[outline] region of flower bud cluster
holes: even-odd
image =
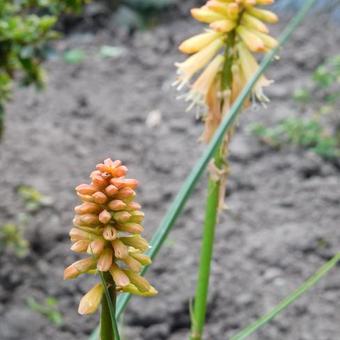
[[[144,266],[151,264],[151,259],[143,253],[149,248],[148,242],[140,235],[144,229],[141,224],[144,218],[144,214],[141,210],[141,205],[134,201],[136,194],[134,190],[138,185],[137,180],[124,178],[128,169],[118,160],[107,159],[102,163],[98,164],[90,176],[91,184],[82,184],[76,187],[76,192],[83,203],[75,207],[74,225],[69,234],[73,243],[71,250],[77,253],[88,253],[88,257],[75,262],[64,270],[64,279],[73,279],[84,273],[110,272],[117,292],[125,292],[145,296],[154,296],[157,292],[147,280],[138,274]],[[79,314],[89,314],[95,312],[101,300],[103,293],[103,287],[99,282],[81,300],[79,307]]]
[[[257,70],[259,66],[252,53],[261,52],[266,52],[277,46],[277,41],[269,35],[269,30],[266,23],[273,24],[278,21],[278,17],[272,12],[257,6],[273,4],[274,0],[209,0],[203,7],[191,9],[191,14],[197,20],[210,26],[205,32],[194,36],[184,41],[179,47],[181,52],[192,55],[182,63],[177,63],[178,77],[176,83],[180,89],[189,84],[190,90],[186,100],[191,102],[189,109],[196,104],[201,105],[209,111],[205,114],[206,130],[203,136],[204,141],[209,141],[220,121],[222,115],[227,112],[240,92]],[[263,87],[268,86],[271,82],[262,76],[253,89],[253,94],[259,101],[264,102],[268,100],[263,93]],[[231,72],[229,87],[225,85],[226,72]]]

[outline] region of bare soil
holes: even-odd
[[[171,85],[175,77],[174,62],[182,59],[175,47],[181,40],[200,29],[191,19],[178,18],[150,30],[130,35],[123,31],[101,30],[95,33],[74,34],[56,44],[57,51],[76,47],[85,49],[88,57],[79,65],[68,65],[60,58],[47,62],[49,81],[46,91],[38,93],[31,89],[18,89],[6,115],[6,128],[0,148],[1,195],[0,206],[0,224],[17,221],[19,213],[25,210],[22,200],[18,197],[17,187],[24,184],[33,186],[54,201],[30,215],[24,233],[30,244],[30,253],[24,260],[3,252],[0,258],[0,339],[65,340],[86,339],[98,322],[98,316],[82,317],[76,313],[80,297],[90,286],[94,279],[82,277],[72,282],[63,282],[63,269],[77,257],[71,253],[68,235],[77,198],[72,189],[78,184],[86,181],[95,164],[108,157],[122,160],[129,167],[131,176],[140,180],[138,199],[144,207],[146,236],[150,238],[204,146],[197,143],[203,127],[191,113],[185,113],[185,103],[175,99],[177,94]],[[270,309],[339,250],[340,238],[340,174],[337,168],[310,152],[287,147],[280,150],[273,150],[263,145],[247,132],[247,126],[254,122],[273,123],[288,115],[308,113],[299,111],[291,98],[294,89],[308,83],[312,70],[326,58],[339,53],[340,33],[339,27],[319,17],[310,17],[281,52],[281,60],[274,63],[268,74],[276,82],[267,92],[271,99],[269,108],[256,107],[243,114],[239,121],[237,133],[232,144],[230,157],[232,170],[227,199],[229,210],[222,214],[217,231],[205,339],[224,340]],[[159,291],[159,295],[151,299],[133,298],[125,314],[123,330],[127,339],[178,340],[187,339],[189,326],[188,307],[194,290],[206,193],[204,176],[163,249],[147,275]],[[340,272],[337,267],[310,292],[250,339],[259,340],[339,340]],[[57,328],[45,317],[31,310],[25,301],[30,295],[41,301],[48,296],[57,298],[65,323]],[[124,47],[123,55],[113,59],[100,57],[99,50],[103,44]],[[276,33],[281,31],[283,24],[275,28]]]

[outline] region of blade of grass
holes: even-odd
[[[265,325],[287,308],[299,298],[306,292],[312,288],[337,264],[340,259],[340,252],[327,262],[312,276],[307,280],[296,290],[292,294],[287,297],[280,303],[268,313],[260,318],[238,333],[236,335],[232,336],[230,340],[241,340],[245,339],[252,334]]]
[[[242,91],[232,107],[229,114],[224,118],[211,141],[201,157],[197,162],[183,184],[175,199],[168,210],[159,227],[156,231],[150,243],[151,248],[148,252],[149,256],[154,259],[167,237],[176,220],[184,208],[185,204],[190,196],[198,181],[202,175],[213,155],[219,146],[221,141],[227,130],[231,127],[250,92],[263,73],[274,60],[281,46],[286,43],[292,34],[304,18],[316,0],[307,0],[304,5],[288,24],[284,31],[280,36],[278,46],[269,52],[264,58],[259,68],[247,85]],[[119,296],[117,300],[116,316],[118,318],[123,311],[131,296],[125,293]],[[147,271],[147,266],[142,271],[142,276]]]

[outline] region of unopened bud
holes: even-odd
[[[123,259],[127,257],[128,255],[128,248],[120,239],[116,239],[112,241],[112,246],[114,250],[114,254],[116,258],[121,259]]]
[[[104,249],[105,245],[105,240],[100,238],[98,238],[90,243],[87,250],[89,254],[96,255],[96,256],[102,253]]]
[[[128,285],[130,282],[129,278],[128,277],[124,272],[124,271],[120,269],[117,265],[113,263],[110,269],[110,272],[113,279],[117,287],[124,287]]]
[[[130,280],[130,282],[136,286],[140,291],[144,292],[148,291],[151,287],[150,283],[144,278],[141,276],[130,270],[124,270],[125,274],[127,275]]]
[[[137,273],[141,271],[142,267],[141,263],[133,258],[134,257],[128,256],[122,259],[122,261],[133,271]]]
[[[103,192],[99,191],[97,192],[96,192],[92,195],[94,202],[100,204],[104,204],[106,203],[108,199],[106,195]]]
[[[114,200],[110,202],[109,201],[108,207],[113,211],[119,211],[125,209],[127,207],[126,203],[125,203],[121,200]]]
[[[102,284],[97,284],[91,288],[82,298],[80,302],[78,310],[79,314],[84,315],[86,315],[94,313],[98,308],[102,298],[104,290]]]
[[[111,267],[113,260],[113,252],[111,248],[106,248],[102,253],[99,258],[97,264],[97,269],[103,272],[106,271],[108,271]]]
[[[135,236],[121,237],[120,239],[125,245],[130,246],[137,249],[142,250],[140,251],[144,252],[149,249],[149,245],[147,241],[142,237],[139,235],[133,235]]]
[[[152,262],[149,256],[146,255],[139,252],[129,252],[130,256],[137,260],[139,262],[144,266],[150,265]]]
[[[138,181],[135,179],[116,178],[115,178],[113,178],[110,180],[111,184],[112,184],[118,188],[128,187],[132,189],[133,189],[137,188],[138,184]]]
[[[89,257],[75,262],[68,267],[64,270],[64,280],[73,279],[77,277],[81,274],[86,272],[91,269],[95,269],[96,261],[93,257]]]
[[[120,211],[122,212],[118,212],[113,214],[113,218],[119,223],[123,223],[127,222],[131,218],[131,214],[129,212],[125,211]]]
[[[82,204],[75,207],[75,209],[74,209],[77,214],[97,213],[98,212],[101,210],[100,206],[97,205],[97,204],[89,202],[86,202]]]
[[[75,252],[78,253],[86,252],[87,249],[90,242],[89,240],[78,240],[72,245],[70,249]]]
[[[105,193],[106,193],[108,197],[112,197],[118,192],[118,188],[115,186],[111,184],[109,185],[105,188]]]
[[[129,223],[131,222],[127,223],[116,225],[116,228],[120,231],[129,233],[134,234],[139,234],[143,232],[144,230],[143,226],[139,225],[141,224],[133,223]]]
[[[110,221],[112,217],[110,213],[107,210],[103,210],[99,215],[99,221],[104,224],[106,224]]]
[[[96,190],[92,185],[84,184],[80,184],[82,185],[78,185],[75,190],[80,194],[83,195],[89,195],[93,194]]]

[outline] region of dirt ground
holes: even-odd
[[[0,148],[1,195],[0,208],[0,223],[15,222],[24,208],[16,190],[21,185],[31,185],[52,199],[53,203],[30,215],[24,234],[30,243],[30,254],[22,260],[4,253],[0,258],[0,339],[61,340],[86,339],[98,322],[98,316],[82,317],[76,313],[80,296],[91,286],[93,278],[80,278],[71,282],[63,282],[63,269],[77,257],[71,253],[68,235],[77,199],[73,187],[85,181],[96,163],[108,157],[123,160],[130,170],[130,176],[139,179],[138,201],[142,203],[146,216],[145,224],[146,236],[150,238],[184,179],[203,150],[203,146],[196,142],[203,128],[192,113],[184,113],[185,103],[176,99],[177,94],[171,85],[175,77],[174,62],[182,59],[175,47],[182,39],[199,30],[192,20],[179,18],[147,31],[137,32],[131,37],[120,31],[111,34],[109,30],[70,36],[56,44],[58,52],[68,47],[85,49],[88,57],[79,65],[68,65],[60,57],[47,63],[49,82],[47,90],[39,94],[31,89],[17,89],[12,103],[8,106],[5,132]],[[281,52],[281,60],[270,67],[269,76],[276,82],[267,92],[272,101],[268,109],[256,107],[242,115],[237,133],[232,144],[230,161],[232,168],[227,200],[229,211],[222,214],[217,231],[205,338],[211,340],[226,339],[275,305],[340,249],[340,178],[339,169],[309,152],[288,148],[275,151],[261,144],[247,132],[247,126],[254,122],[273,123],[288,115],[301,114],[291,98],[295,88],[308,83],[312,70],[324,59],[339,52],[340,28],[320,17],[310,17]],[[159,295],[151,299],[133,297],[123,318],[125,339],[179,340],[187,339],[189,326],[188,307],[195,283],[205,197],[206,176],[204,177],[147,276],[159,291]],[[340,271],[336,268],[310,292],[272,322],[250,338],[256,340],[334,340],[339,338]],[[54,327],[48,319],[28,308],[26,300],[30,295],[42,302],[48,295],[57,298],[65,323],[60,327]],[[104,59],[98,55],[103,44],[123,47],[122,56]],[[283,28],[282,24],[274,29],[277,34]]]

